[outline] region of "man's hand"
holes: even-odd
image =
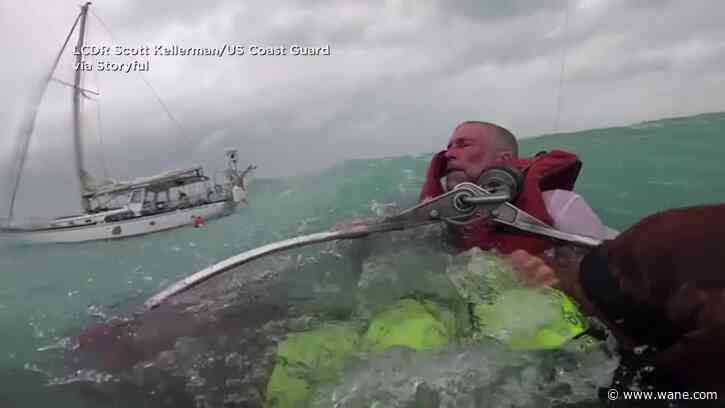
[[[586,315],[601,316],[599,311],[586,296],[579,281],[579,266],[584,255],[583,251],[570,248],[558,247],[551,257],[545,255],[546,259],[532,255],[524,250],[518,250],[511,253],[507,258],[520,278],[526,285],[534,287],[552,286],[573,298],[579,305]]]
[[[549,286],[556,285],[559,281],[556,273],[543,259],[533,255],[524,250],[516,250],[507,257],[516,272],[526,285],[534,287]]]

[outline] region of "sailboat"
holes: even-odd
[[[214,174],[222,176],[211,179],[200,166],[185,168],[123,182],[107,179],[100,182],[88,172],[84,165],[81,129],[81,100],[94,92],[83,88],[83,70],[75,69],[73,84],[54,78],[58,63],[74,32],[78,28],[77,50],[84,46],[88,10],[91,3],[87,2],[83,6],[65,40],[41,91],[36,96],[37,101],[24,129],[19,151],[19,166],[11,196],[9,213],[5,225],[0,227],[1,237],[26,242],[64,243],[109,239],[116,239],[161,231],[188,225],[199,226],[206,220],[226,216],[246,204],[247,187],[244,179],[257,167],[251,164],[244,171],[238,171],[238,149],[226,149],[227,168]],[[54,80],[72,88],[72,111],[74,151],[76,174],[81,185],[80,198],[82,213],[41,222],[16,223],[13,216],[17,192],[28,151],[29,142],[37,117],[37,108],[49,83]],[[81,63],[81,55],[76,55],[76,67]]]

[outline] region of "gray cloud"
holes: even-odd
[[[721,68],[725,58],[725,3],[710,1],[677,2],[669,0],[570,0],[565,30],[566,1],[493,1],[393,0],[373,2],[314,0],[291,0],[276,2],[184,1],[124,2],[118,0],[95,4],[93,9],[113,31],[113,39],[91,20],[91,33],[99,44],[136,46],[173,43],[183,47],[217,47],[227,44],[272,46],[331,45],[332,57],[151,57],[147,77],[184,128],[179,132],[138,76],[114,73],[88,76],[88,86],[101,91],[101,116],[103,149],[110,174],[120,179],[196,164],[220,168],[223,147],[239,146],[242,160],[258,163],[260,176],[282,176],[317,170],[346,158],[424,153],[441,148],[457,122],[475,118],[498,122],[524,137],[551,132],[624,124],[667,116],[722,110],[725,78]],[[35,0],[23,5],[7,2],[0,3],[0,49],[3,53],[0,86],[9,97],[0,98],[0,163],[9,175],[13,142],[30,89],[44,76],[78,10],[75,4]],[[76,188],[71,165],[67,88],[53,83],[42,106],[28,164],[31,179],[24,188],[28,197],[51,176],[56,191]],[[102,174],[98,134],[88,133],[89,167]],[[71,79],[71,58],[62,60],[63,78]],[[562,112],[559,129],[553,129],[558,108]],[[563,88],[558,88],[563,61],[565,65]],[[97,121],[97,112],[91,108],[86,119]],[[561,107],[555,102],[562,91]]]
[[[524,15],[529,15],[538,13],[542,11],[562,11],[566,6],[567,0],[534,1],[530,0],[456,0],[450,1],[438,0],[436,4],[442,15],[448,14],[467,18],[484,19],[484,20]]]

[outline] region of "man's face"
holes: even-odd
[[[448,190],[465,181],[474,182],[483,170],[498,158],[498,150],[492,132],[486,126],[478,124],[463,124],[456,128],[449,141],[445,156],[447,160],[447,170],[445,183]]]

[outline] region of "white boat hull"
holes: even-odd
[[[16,241],[30,243],[72,243],[108,239],[117,239],[152,233],[184,226],[193,225],[194,217],[200,217],[205,220],[221,217],[233,212],[237,205],[228,201],[221,201],[193,207],[120,221],[85,226],[32,230],[14,230],[3,233],[4,237]]]

